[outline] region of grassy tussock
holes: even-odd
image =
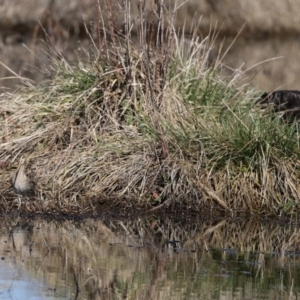
[[[209,64],[209,53],[213,46],[213,38],[200,39],[193,35],[189,41],[175,32],[172,22],[165,13],[165,7],[158,1],[154,11],[158,17],[154,27],[144,23],[136,24],[139,31],[140,45],[134,45],[131,41],[129,7],[125,14],[125,37],[118,30],[110,13],[107,22],[99,16],[99,32],[105,32],[104,39],[101,34],[97,43],[97,55],[89,57],[74,67],[62,60],[52,60],[51,76],[47,82],[37,86],[29,85],[12,94],[2,94],[0,100],[2,140],[0,147],[0,160],[2,164],[2,179],[5,184],[3,195],[3,210],[8,211],[13,207],[12,196],[8,189],[11,173],[22,155],[30,161],[28,168],[37,183],[37,201],[26,202],[22,207],[26,211],[45,213],[99,213],[99,204],[120,205],[125,209],[175,209],[186,208],[198,211],[204,208],[221,209],[232,213],[242,210],[270,214],[282,212],[292,213],[297,211],[299,200],[299,140],[297,126],[284,124],[278,117],[263,112],[253,105],[259,94],[243,84],[236,73],[230,78],[222,76],[222,65],[220,60]],[[144,13],[141,6],[140,11],[141,20]]]

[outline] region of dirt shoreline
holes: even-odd
[[[201,39],[217,31],[219,42],[216,43],[215,52],[212,57],[218,54],[220,44],[225,40],[226,48],[238,34],[238,39],[224,59],[224,65],[228,68],[241,72],[248,70],[245,75],[245,81],[253,78],[256,86],[262,90],[269,91],[280,88],[291,89],[299,89],[298,79],[299,73],[296,62],[300,60],[298,51],[299,19],[298,12],[300,8],[299,1],[285,2],[277,0],[270,0],[262,2],[258,0],[249,2],[224,0],[226,1],[191,0],[184,4],[183,0],[175,2],[180,7],[174,20],[176,29],[181,31],[184,25],[186,37],[190,35],[197,20],[201,20],[198,26],[198,34]],[[78,62],[84,56],[80,55],[91,47],[90,38],[86,31],[85,22],[92,38],[97,42],[97,13],[95,0],[71,0],[66,4],[56,0],[48,1],[30,1],[22,2],[14,0],[5,2],[0,8],[0,46],[1,62],[9,68],[0,65],[0,90],[14,89],[21,83],[9,69],[21,76],[29,78],[39,82],[44,79],[43,73],[37,72],[47,60],[47,50],[57,51],[69,62]],[[110,3],[114,12],[115,22],[117,26],[123,25],[124,17],[117,6],[117,2]],[[132,9],[132,24],[136,23],[138,19],[137,1],[130,1]],[[151,12],[154,2],[147,1],[146,5],[147,13],[145,18],[151,23],[153,19]],[[101,6],[104,10],[106,0],[100,0]],[[166,3],[168,10],[173,9]],[[119,4],[123,5],[123,1],[119,0]]]
[[[83,213],[79,211],[70,213],[68,212],[55,213],[51,212],[31,212],[27,209],[14,209],[5,212],[3,211],[0,212],[0,217],[20,218],[33,221],[34,220],[54,221],[61,222],[68,221],[81,222],[89,219],[94,220],[122,220],[153,219],[168,219],[176,221],[181,221],[187,223],[191,220],[216,222],[225,221],[236,223],[254,219],[263,224],[276,224],[279,226],[285,226],[289,225],[296,226],[299,224],[297,218],[292,218],[288,215],[282,214],[266,216],[267,215],[251,214],[247,211],[241,211],[228,213],[219,209],[204,209],[200,211],[170,208],[166,209],[158,209],[156,212],[151,209],[142,208],[136,209],[121,209],[106,202],[98,205],[96,214],[95,208],[91,208]]]
[[[148,218],[154,216],[158,218],[167,217],[171,219],[184,220],[188,218],[194,218],[206,220],[221,220],[226,219],[239,220],[244,220],[252,218],[257,218],[263,222],[275,222],[279,224],[286,224],[297,220],[280,210],[277,214],[261,214],[253,212],[251,213],[247,210],[238,209],[227,211],[217,206],[208,208],[197,206],[191,207],[189,202],[179,205],[175,202],[168,205],[163,204],[155,207],[150,204],[137,205],[138,201],[131,202],[127,199],[105,199],[97,201],[93,200],[92,205],[87,205],[70,210],[70,207],[59,207],[58,202],[49,201],[50,205],[42,208],[41,199],[28,199],[22,203],[18,208],[17,195],[10,194],[3,197],[0,206],[0,216],[21,217],[32,219],[55,220],[59,221],[70,220],[79,221],[87,219],[125,219]]]
[[[286,33],[299,32],[299,13],[300,5],[299,1],[289,1],[285,2],[278,0],[267,0],[265,1],[255,0],[248,2],[241,0],[234,1],[230,0],[219,1],[203,0],[190,0],[188,1],[181,0],[176,1],[177,9],[177,14],[174,22],[175,28],[183,28],[185,25],[186,34],[191,32],[196,20],[201,18],[199,31],[206,35],[212,25],[218,24],[217,26],[222,34],[230,35],[236,35],[244,25],[244,32],[253,35],[269,33],[279,34],[284,32]],[[124,21],[124,16],[122,12],[124,0],[112,1],[102,0],[98,1],[90,0],[71,0],[66,3],[57,0],[39,1],[29,0],[31,1],[21,2],[17,0],[4,1],[0,8],[0,22],[1,28],[22,30],[28,32],[28,29],[33,28],[40,24],[54,32],[62,28],[66,28],[78,36],[83,28],[82,19],[88,24],[97,20],[97,12],[99,7],[103,14],[106,19],[107,6],[111,8],[115,23],[119,27]],[[132,0],[130,3],[131,9],[130,13],[133,23],[139,16],[138,0]],[[146,19],[153,20],[154,16],[152,9],[155,6],[154,1],[146,1],[145,5]],[[174,3],[163,2],[167,11],[172,13],[174,9]]]

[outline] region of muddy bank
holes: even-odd
[[[245,82],[251,82],[257,88],[263,91],[271,91],[277,89],[300,89],[299,79],[300,73],[297,63],[300,58],[300,54],[299,50],[300,44],[300,39],[295,37],[279,37],[275,36],[264,39],[258,39],[252,38],[248,39],[238,38],[230,48],[230,40],[227,40],[226,45],[223,49],[229,49],[223,60],[224,64],[224,69],[236,74],[243,73],[243,75]]]
[[[299,89],[300,87],[298,80],[300,73],[298,66],[296,62],[300,60],[300,56],[299,52],[300,42],[299,38],[289,37],[284,38],[272,37],[265,39],[244,39],[241,37],[236,40],[233,45],[229,46],[233,40],[229,38],[225,39],[225,45],[223,40],[217,40],[210,54],[212,64],[217,58],[222,44],[221,54],[226,53],[222,61],[224,66],[223,70],[225,75],[239,74],[243,73],[244,82],[251,82],[258,89],[265,91],[271,91],[277,89]],[[80,38],[74,36],[69,38],[61,36],[50,40],[45,37],[33,40],[31,36],[22,35],[18,33],[10,33],[6,38],[6,43],[0,43],[1,62],[22,77],[26,77],[38,82],[42,81],[45,77],[45,69],[49,68],[48,59],[52,56],[57,56],[59,52],[67,61],[77,64],[81,60],[86,60],[86,53],[94,50],[94,48],[90,40],[87,36]],[[13,89],[17,87],[21,81],[9,70],[0,64],[0,85],[2,91],[8,88]]]
[[[226,41],[220,56],[226,53],[223,60],[224,68],[228,74],[245,72],[245,81],[253,80],[255,86],[261,90],[268,91],[280,88],[291,89],[300,89],[297,79],[300,75],[297,66],[299,60],[298,15],[298,8],[300,4],[296,1],[283,2],[274,0],[262,1],[252,1],[248,3],[241,1],[210,1],[206,0],[196,1],[191,0],[181,6],[183,1],[178,2],[179,9],[174,20],[175,27],[180,29],[184,26],[187,37],[199,19],[198,34],[203,37],[213,31],[218,32],[218,38],[210,55],[212,63],[219,54],[219,47]],[[94,0],[72,0],[66,5],[59,1],[29,1],[25,3],[15,1],[5,1],[0,8],[0,49],[1,61],[6,67],[0,64],[0,84],[2,92],[5,88],[15,88],[20,82],[16,76],[26,77],[39,82],[45,78],[43,69],[43,65],[49,66],[47,60],[50,56],[63,56],[67,61],[76,63],[81,59],[86,59],[86,52],[94,51],[90,37],[87,33],[84,24],[85,23],[92,38],[97,42],[97,17]],[[114,22],[119,26],[123,26],[124,17],[116,4],[111,4],[114,14]],[[131,20],[133,24],[139,22],[137,1],[131,1]],[[150,8],[154,6],[147,1],[147,12],[145,19],[150,23],[156,20]],[[238,38],[227,52],[227,48],[243,26]],[[103,0],[100,4],[102,11],[108,6]],[[174,8],[168,7],[169,11]]]
[[[243,25],[244,27],[243,34],[259,36],[277,34],[292,34],[299,33],[299,15],[300,3],[296,0],[287,1],[273,0],[262,1],[258,0],[254,0],[250,2],[246,2],[242,0],[235,1],[229,0],[220,1],[210,0],[191,0],[187,1],[181,0],[176,2],[177,6],[177,14],[174,25],[178,28],[185,26],[186,33],[190,32],[197,19],[201,18],[201,22],[199,25],[199,31],[206,34],[210,29],[211,25],[218,24],[222,35],[236,35]],[[52,27],[52,30],[60,26],[70,29],[76,34],[80,33],[83,27],[82,19],[88,24],[95,22],[97,14],[96,1],[105,13],[106,6],[111,6],[115,18],[119,26],[124,21],[120,6],[124,6],[124,1],[120,0],[116,1],[72,0],[67,2],[62,2],[57,0],[33,1],[33,0],[22,2],[16,0],[2,2],[0,9],[0,23],[2,30],[10,30],[12,29],[25,32],[37,26],[39,21],[43,25]],[[135,0],[130,1],[132,19],[133,23],[139,15],[137,4],[141,1]],[[165,1],[165,5],[168,10],[173,12],[175,4]],[[146,1],[146,9],[150,10],[153,7],[154,1]],[[145,17],[151,19],[153,18],[153,14],[149,12]]]

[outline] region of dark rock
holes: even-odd
[[[300,90],[281,90],[268,93],[263,93],[258,101],[258,102],[264,109],[272,105],[274,111],[278,113],[286,120],[294,121],[295,120],[300,120]]]

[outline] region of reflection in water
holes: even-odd
[[[286,227],[274,224],[263,224],[255,219],[247,222],[221,220],[217,221],[190,220],[183,222],[153,217],[148,219],[126,220],[86,220],[79,223],[68,221],[64,222],[26,221],[3,219],[0,240],[0,299],[29,299],[30,297],[38,299],[243,299],[295,299],[299,297],[300,281],[300,267],[299,230],[294,225]]]
[[[1,246],[0,275],[0,299],[53,299],[51,290],[47,286],[46,284],[28,270],[27,269],[25,261],[30,259],[30,245],[27,238],[31,238],[31,232],[29,227],[25,226],[24,228],[17,226],[13,232],[9,233],[10,229],[6,231],[2,229],[0,240]],[[6,222],[2,222],[2,226],[8,225]]]
[[[19,266],[13,266],[13,264],[5,262],[2,259],[0,262],[0,299],[4,300],[5,299],[53,299],[51,291],[47,289],[47,285],[33,277]]]

